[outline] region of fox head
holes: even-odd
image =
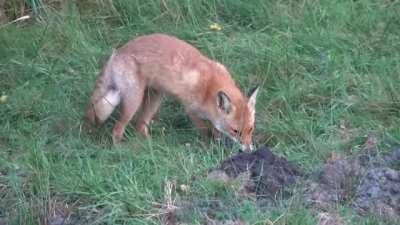
[[[248,97],[233,98],[229,96],[226,92],[222,91],[218,91],[215,97],[216,109],[217,113],[216,120],[212,121],[216,129],[223,133],[227,135],[233,140],[241,145],[242,150],[246,151],[253,150],[252,139],[252,134],[254,129],[255,113],[255,109],[256,99],[259,88],[257,86],[249,93]]]

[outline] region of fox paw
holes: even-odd
[[[149,136],[148,125],[144,122],[138,122],[136,126],[136,128],[137,132],[141,134],[143,137],[148,138]]]
[[[114,145],[115,145],[121,142],[121,141],[123,137],[124,129],[122,129],[117,123],[113,129],[112,135],[112,139]]]
[[[113,135],[112,137],[113,145],[116,145],[120,143],[122,139],[122,135]]]

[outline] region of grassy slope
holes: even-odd
[[[195,131],[176,102],[168,101],[164,104],[157,121],[152,126],[152,139],[144,141],[135,136],[133,129],[128,130],[128,140],[120,147],[111,147],[109,137],[112,122],[108,123],[94,136],[88,136],[81,130],[81,117],[97,72],[111,50],[137,35],[155,32],[164,32],[175,35],[193,44],[208,55],[226,64],[244,91],[261,82],[262,88],[257,105],[256,141],[274,148],[276,153],[286,156],[309,171],[316,168],[333,152],[356,152],[365,139],[365,135],[372,133],[379,137],[381,150],[386,152],[391,144],[400,144],[400,84],[399,79],[400,59],[399,3],[395,1],[348,1],[336,0],[268,1],[254,0],[249,3],[238,1],[187,0],[147,1],[113,0],[113,8],[105,1],[97,1],[99,5],[80,5],[68,4],[58,11],[48,7],[41,16],[42,20],[24,25],[10,25],[0,28],[0,91],[9,97],[6,103],[0,103],[0,216],[11,218],[12,224],[35,224],[56,205],[69,204],[75,216],[102,224],[157,224],[158,203],[163,203],[165,180],[190,186],[190,192],[179,194],[184,198],[194,203],[181,218],[188,223],[199,223],[201,216],[213,205],[216,217],[226,219],[239,217],[251,223],[261,222],[266,219],[277,220],[277,224],[314,224],[315,220],[296,196],[273,210],[257,210],[254,202],[239,200],[233,187],[211,184],[204,180],[205,172],[234,151],[214,144],[208,149],[204,148]],[[348,224],[377,224],[379,219],[358,217],[343,204],[341,212]],[[341,120],[358,129],[345,143],[339,128]],[[221,32],[210,31],[208,25],[212,22],[218,22],[223,27]]]

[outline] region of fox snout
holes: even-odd
[[[246,144],[241,144],[241,150],[244,151],[249,152],[254,150],[254,148],[253,144],[245,145]]]
[[[254,147],[251,141],[251,138],[247,140],[241,140],[240,142],[241,150],[243,151],[247,151],[247,152],[255,150],[254,149]]]

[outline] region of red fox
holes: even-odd
[[[150,122],[160,106],[163,95],[171,95],[184,105],[185,110],[191,120],[199,129],[202,136],[209,136],[211,130],[215,136],[219,136],[221,131],[235,141],[240,143],[243,150],[252,150],[252,136],[254,124],[256,97],[259,89],[255,87],[248,97],[244,96],[238,88],[225,67],[221,64],[206,57],[191,45],[174,37],[163,34],[152,34],[144,36],[137,37],[118,49],[113,51],[98,77],[88,106],[85,114],[86,120],[92,124],[104,122],[111,114],[116,106],[121,104],[121,114],[112,131],[112,139],[114,144],[120,142],[123,136],[125,128],[141,105],[142,111],[136,122],[136,130],[145,137],[149,137],[148,128]],[[210,130],[205,120],[210,121],[214,128]]]

